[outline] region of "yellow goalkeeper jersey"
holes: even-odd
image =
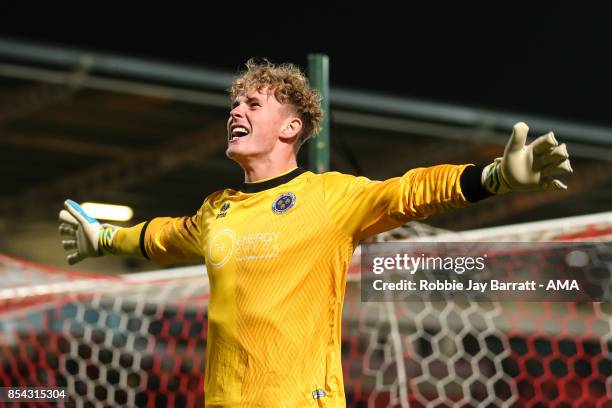
[[[205,403],[207,407],[346,407],[341,362],[341,320],[347,272],[354,249],[364,238],[398,226],[410,220],[419,219],[468,203],[460,182],[465,169],[475,166],[440,165],[408,171],[401,177],[380,181],[333,172],[315,174],[298,168],[281,176],[255,183],[247,183],[240,189],[228,189],[210,194],[193,217],[156,218],[145,224],[118,231],[112,245],[115,253],[125,253],[143,250],[145,256],[158,263],[165,264],[202,259],[206,262],[210,285],[205,383]],[[472,170],[474,180],[480,177]]]

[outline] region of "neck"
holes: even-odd
[[[297,162],[295,156],[293,156],[287,160],[279,161],[258,160],[251,163],[241,163],[241,167],[243,168],[245,176],[245,182],[250,183],[268,179],[289,172],[297,167]]]

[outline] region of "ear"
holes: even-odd
[[[287,118],[287,119],[281,132],[281,137],[280,135],[281,140],[288,141],[291,139],[295,139],[302,129],[303,125],[302,121],[299,117],[295,116],[291,116]]]

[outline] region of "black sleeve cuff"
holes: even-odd
[[[489,192],[481,183],[481,175],[485,165],[475,165],[473,166],[469,166],[465,168],[460,177],[460,186],[463,194],[466,199],[471,202],[476,202],[494,195],[495,194]]]
[[[139,241],[140,251],[141,249],[142,254],[146,259],[150,260],[150,259],[146,252],[145,245],[145,233],[150,221],[147,221],[144,225],[141,231]]]

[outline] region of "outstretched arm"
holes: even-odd
[[[72,265],[88,257],[96,257],[109,254],[138,256],[150,259],[160,264],[168,264],[189,261],[195,261],[203,259],[203,249],[201,243],[201,210],[191,217],[181,217],[173,218],[165,217],[155,218],[132,227],[124,228],[108,224],[103,224],[86,214],[78,204],[71,200],[66,200],[64,204],[65,209],[60,212],[60,221],[59,232],[65,237],[62,241],[65,250],[69,252],[67,256],[68,263]]]
[[[410,170],[401,176],[381,181],[373,181],[366,178],[336,173],[326,173],[324,187],[325,200],[331,217],[342,231],[353,237],[355,242],[384,231],[392,229],[412,220],[422,220],[431,215],[467,205],[470,201],[477,201],[491,195],[480,184],[481,167],[470,165],[446,165],[423,168],[417,168]]]
[[[339,227],[358,241],[366,237],[391,229],[411,220],[423,219],[431,215],[464,206],[492,195],[515,191],[563,190],[567,187],[554,177],[572,172],[565,144],[559,145],[552,132],[540,137],[529,145],[525,145],[528,127],[523,123],[517,123],[502,156],[487,166],[461,165],[441,165],[425,168],[412,169],[400,177],[378,182],[364,178],[332,173],[326,174],[325,195],[330,214]]]

